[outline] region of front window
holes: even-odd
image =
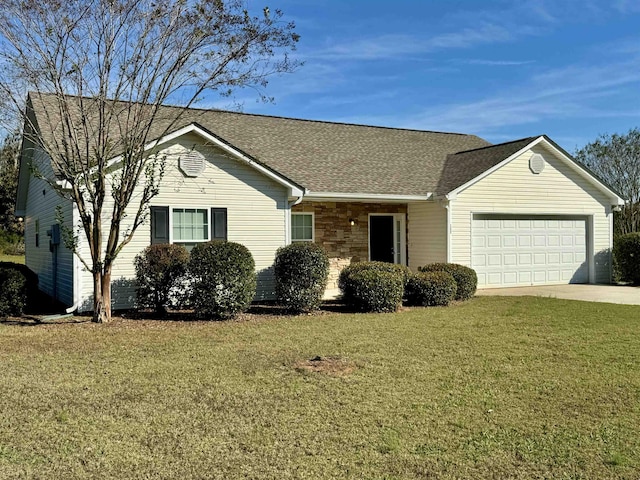
[[[181,208],[174,208],[172,211],[172,220],[173,242],[183,244],[188,247],[193,247],[195,243],[209,241],[209,218],[207,209]]]
[[[291,238],[293,242],[303,241],[307,241],[311,242],[314,241],[314,222],[313,213],[292,213],[291,218]]]

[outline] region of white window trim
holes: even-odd
[[[374,216],[392,216],[394,219],[394,247],[399,242],[401,247],[400,258],[400,262],[395,264],[407,265],[407,248],[406,215],[402,213],[369,213],[368,216],[369,219]],[[371,222],[368,219],[367,232],[368,260],[371,261],[371,241],[370,226]],[[398,239],[395,227],[396,223],[399,219],[400,223],[400,238]]]
[[[219,208],[221,207],[193,206],[181,206],[177,205],[175,206],[169,205],[169,244],[184,244],[201,243],[205,243],[211,240],[211,208]],[[205,210],[207,213],[207,220],[208,224],[207,233],[207,239],[203,240],[188,240],[190,241],[180,240],[176,241],[174,238],[173,229],[173,214],[175,209],[188,210]]]
[[[293,216],[310,215],[312,218],[312,235],[311,239],[293,239],[293,222],[292,220],[289,229],[290,231],[291,243],[300,242],[315,242],[315,212],[291,212],[292,218]]]

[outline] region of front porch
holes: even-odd
[[[327,252],[330,260],[330,271],[327,289],[328,299],[338,294],[338,279],[340,271],[346,266],[353,262],[373,260],[389,261],[395,263],[408,264],[409,253],[408,248],[408,231],[409,227],[408,204],[404,203],[341,202],[305,201],[292,208],[292,215],[311,214],[312,236],[306,239],[321,244]]]

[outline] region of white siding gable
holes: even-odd
[[[226,208],[228,221],[228,240],[243,244],[250,250],[254,258],[258,275],[258,290],[256,298],[273,298],[274,289],[272,267],[277,248],[285,246],[288,208],[288,192],[285,186],[279,184],[245,163],[234,158],[217,147],[203,145],[203,139],[197,134],[187,134],[162,147],[160,154],[166,156],[165,174],[161,184],[159,194],[151,200],[151,205],[188,208]],[[135,272],[133,263],[135,256],[150,244],[151,235],[149,219],[145,224],[138,228],[133,239],[122,251],[115,262],[112,278],[113,308],[130,308],[135,298],[134,280]],[[180,169],[179,157],[193,151],[194,147],[206,157],[205,169],[196,177],[189,177]],[[85,273],[83,297],[85,306],[89,306],[92,293],[92,282],[89,274]],[[137,202],[134,200],[128,211],[129,218],[133,218]]]
[[[459,193],[455,200],[451,200],[451,261],[471,266],[471,236],[472,214],[479,213],[573,215],[583,216],[588,219],[588,237],[592,239],[588,248],[595,273],[592,279],[597,282],[610,282],[610,257],[609,252],[612,245],[611,224],[612,226],[611,198],[575,170],[552,149],[540,143],[509,162]],[[538,175],[530,170],[529,159],[536,153],[541,154],[547,163],[544,168]]]
[[[49,246],[50,237],[46,234],[58,220],[56,216],[56,207],[60,205],[65,225],[69,227],[72,221],[72,202],[59,196],[44,180],[30,175],[29,180],[26,206],[25,225],[25,264],[38,275],[40,290],[68,305],[73,305],[73,266],[74,262],[73,253],[64,247],[63,240],[58,247],[57,264]],[[33,167],[46,178],[52,178],[53,174],[49,157],[37,148],[33,155]],[[39,246],[36,246],[36,224],[39,224]]]

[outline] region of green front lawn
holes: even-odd
[[[23,255],[9,255],[1,253],[0,254],[0,262],[11,262],[15,263],[24,264],[25,262],[25,256]]]
[[[640,307],[577,302],[541,298],[483,297],[446,308],[413,309],[396,314],[326,314],[296,317],[257,316],[234,322],[175,322],[120,320],[108,325],[82,324],[32,325],[28,322],[0,323],[0,478],[179,478],[367,479],[448,478],[636,478],[640,467]]]

